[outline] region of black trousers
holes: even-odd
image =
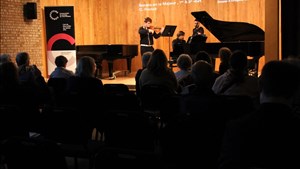
[[[140,50],[141,54],[141,58],[142,56],[145,52],[153,52],[154,50],[155,49],[151,46],[147,47],[149,46],[141,46]]]

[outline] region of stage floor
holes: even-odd
[[[115,73],[116,77],[115,79],[111,80],[107,77],[109,76],[105,76],[103,77],[105,78],[101,79],[103,84],[117,84],[119,83],[124,84],[128,86],[130,90],[135,90],[135,78],[136,72],[132,72],[127,74],[128,73],[124,73],[120,72],[121,73]]]

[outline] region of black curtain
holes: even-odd
[[[282,57],[283,59],[288,57],[289,56],[293,56],[300,57],[300,5],[300,1],[298,0],[281,0],[281,5],[282,15],[281,13],[282,23],[281,25],[282,29]]]

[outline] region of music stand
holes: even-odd
[[[161,36],[165,37],[169,37],[169,53],[170,53],[171,49],[170,51],[170,47],[171,41],[170,43],[171,39],[170,38],[174,36],[173,35],[177,26],[175,25],[166,25],[163,31]],[[170,59],[170,54],[169,55],[169,61]]]

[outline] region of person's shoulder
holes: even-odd
[[[70,70],[66,69],[64,69],[64,71],[71,75],[74,75],[74,72]]]

